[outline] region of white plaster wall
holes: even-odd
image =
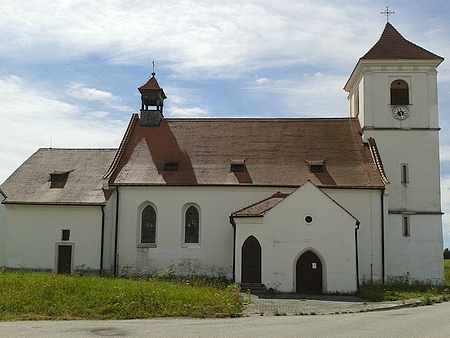
[[[103,265],[103,269],[113,271],[114,257],[115,228],[116,210],[116,194],[114,193],[110,198],[107,203],[104,209],[105,213],[105,225],[104,242]]]
[[[382,229],[381,198],[382,190],[373,190],[367,189],[363,190],[335,189],[325,189],[326,193],[344,207],[354,216],[360,221],[360,227],[358,231],[359,272],[360,282],[367,280],[382,280]]]
[[[375,131],[366,131],[365,135],[374,137],[376,141],[386,173],[391,183],[390,186],[389,210],[403,211],[402,210],[416,211],[441,212],[440,197],[440,178],[439,145],[438,132],[426,130],[399,130],[395,131],[381,130]],[[405,185],[401,183],[401,163],[408,163],[409,175],[409,183]],[[413,119],[413,115],[409,118]]]
[[[0,204],[0,267],[5,266],[6,266],[6,240],[7,242],[6,233],[6,227],[7,221],[6,219],[7,215],[5,206],[2,204]],[[0,199],[2,199],[2,195],[0,193]]]
[[[410,237],[404,237],[402,231],[402,215],[397,215],[389,214],[389,224],[386,228],[386,273],[387,277],[403,277],[407,275],[413,280],[418,280],[426,282],[439,283],[444,282],[443,247],[441,227],[434,225],[440,223],[441,219],[441,215],[410,215]]]
[[[323,271],[323,292],[356,292],[356,265],[355,238],[354,233],[356,220],[313,185],[311,183],[307,183],[265,214],[261,224],[256,223],[254,218],[235,218],[237,230],[236,275],[238,283],[241,279],[241,249],[245,240],[252,235],[260,242],[262,249],[262,283],[268,287],[272,287],[285,292],[296,292],[295,273],[297,259],[305,252],[311,249],[321,260]],[[305,224],[303,220],[306,215],[312,215],[315,221],[310,225]]]
[[[4,248],[3,253],[4,257],[2,261],[3,265],[13,269],[21,266],[32,269],[42,269],[56,271],[56,244],[73,244],[73,267],[83,265],[92,269],[99,269],[100,259],[101,213],[100,207],[64,206],[38,206],[16,205],[2,205],[6,210],[7,217],[2,231]],[[61,241],[62,229],[70,229],[70,241]]]
[[[376,67],[364,67],[364,92],[359,94],[364,96],[364,106],[365,117],[362,126],[369,127],[398,128],[398,127],[409,128],[413,127],[422,128],[438,127],[437,122],[437,99],[436,72],[433,66],[420,66],[416,67],[412,66],[388,65]],[[392,117],[392,107],[390,104],[390,84],[397,79],[401,79],[407,82],[409,86],[410,96],[410,104],[408,108],[410,111],[410,118],[402,121],[398,121]]]
[[[417,130],[400,130],[395,132],[378,130],[365,132],[375,137],[387,175],[391,182],[389,189],[389,202],[388,209],[390,213],[386,221],[386,276],[401,276],[408,273],[412,279],[438,281],[443,281],[443,261],[442,252],[443,248],[440,185],[439,143],[437,131]],[[411,226],[411,237],[402,237],[402,212],[410,214]],[[409,181],[406,185],[401,182],[401,163],[408,163]]]
[[[137,270],[144,270],[150,273],[162,272],[170,268],[182,274],[192,273],[214,275],[225,274],[232,279],[233,237],[233,228],[228,220],[232,212],[274,194],[280,188],[234,187],[156,187],[119,187],[120,214],[119,227],[119,269],[130,267]],[[140,217],[139,206],[148,200],[155,208],[157,213],[156,248],[138,248]],[[194,204],[200,208],[200,245],[183,246],[184,226],[183,206],[190,203]],[[283,192],[293,191],[289,189]]]
[[[387,176],[391,182],[389,186],[389,202],[386,209],[385,234],[386,276],[400,276],[407,274],[413,279],[438,281],[443,279],[442,238],[442,226],[440,198],[440,184],[437,79],[437,72],[432,62],[420,61],[409,61],[407,65],[400,61],[380,61],[380,66],[370,65],[363,67],[364,89],[364,107],[365,113],[361,123],[364,128],[364,139],[371,137],[375,138]],[[398,121],[392,115],[392,107],[390,103],[390,83],[400,78],[409,84],[410,104],[408,108],[411,114],[406,120]],[[402,237],[402,211],[411,214],[411,237]],[[408,163],[409,181],[406,185],[401,182],[401,163]]]

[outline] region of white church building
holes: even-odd
[[[444,59],[408,41],[388,22],[379,41],[358,61],[344,88],[348,93],[349,116],[344,118],[188,118],[164,118],[163,106],[166,95],[154,76],[139,89],[141,95],[141,114],[133,114],[118,149],[39,149],[16,170],[0,187],[0,267],[15,269],[22,267],[45,272],[72,273],[80,267],[99,274],[108,270],[117,274],[129,269],[153,274],[171,269],[180,274],[221,275],[250,286],[264,285],[285,292],[313,293],[354,292],[364,280],[385,281],[394,276],[441,284],[444,279],[440,185],[437,68]]]

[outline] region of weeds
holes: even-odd
[[[26,273],[13,273],[0,271],[0,320],[41,319],[121,319],[163,317],[236,317],[241,313],[243,306],[239,291],[239,286],[232,284],[225,285],[222,281],[214,282],[210,280],[195,278],[184,279],[178,278],[171,280],[165,276],[158,276],[151,278],[110,278]]]
[[[432,283],[428,283],[416,281],[411,282],[408,273],[407,275],[395,278],[391,277],[384,283],[367,281],[362,284],[357,294],[359,297],[373,301],[391,301],[418,298],[422,299],[421,304],[423,305],[427,305],[437,301],[448,301],[450,298],[450,260],[445,260],[445,285],[436,285]]]
[[[286,316],[287,314],[285,312],[281,312],[277,310],[279,309],[276,309],[273,314],[275,316]]]

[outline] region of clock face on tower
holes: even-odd
[[[395,118],[399,120],[403,120],[409,117],[409,111],[406,107],[400,106],[393,108],[392,112],[394,117]]]

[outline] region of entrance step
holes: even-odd
[[[255,294],[264,294],[268,291],[267,290],[264,284],[258,283],[242,283],[241,286],[241,292],[245,292],[243,293],[250,291],[250,293]]]

